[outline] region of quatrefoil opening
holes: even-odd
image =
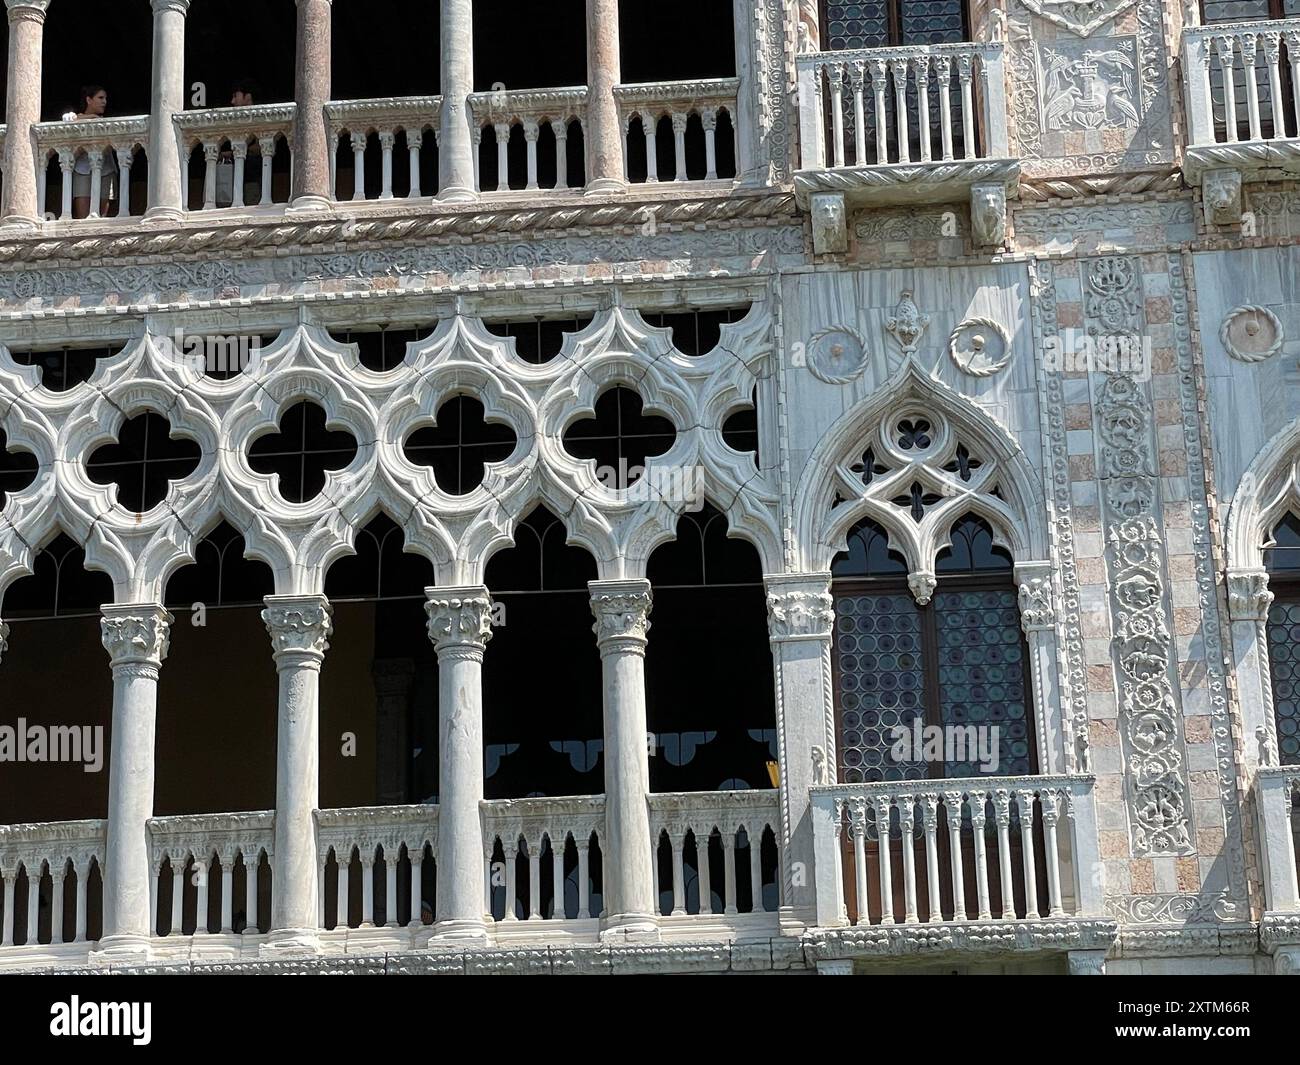
[[[259,438],[248,449],[249,466],[258,473],[278,475],[278,492],[289,503],[305,503],[320,495],[329,472],[347,468],[356,456],[357,444],[351,433],[326,429],[327,414],[322,407],[309,401],[303,401],[285,411],[279,421],[279,431]]]
[[[436,425],[418,429],[409,436],[404,447],[405,455],[415,464],[430,467],[440,490],[458,496],[469,494],[484,482],[487,464],[507,459],[514,451],[519,437],[509,426],[490,422],[486,419],[484,404],[471,397],[462,395],[451,398],[436,413]]]
[[[87,473],[94,483],[102,485],[116,484],[116,501],[128,511],[141,514],[151,510],[166,498],[171,482],[183,480],[195,471],[200,462],[201,448],[191,440],[173,438],[171,424],[167,418],[154,412],[146,412],[126,420],[118,434],[117,442],[97,448],[87,460]]]

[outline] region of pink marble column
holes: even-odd
[[[473,88],[473,23],[472,0],[441,0],[440,15],[441,55],[441,90],[443,98],[439,142],[439,199],[454,202],[469,201],[476,198],[475,149],[468,98]]]
[[[588,166],[587,190],[590,194],[622,190],[625,184],[621,126],[613,90],[621,81],[618,8],[618,0],[587,0],[588,103],[586,129]]]
[[[297,27],[295,89],[297,113],[294,132],[292,210],[322,210],[331,207],[334,191],[330,184],[330,162],[332,150],[324,109],[331,92],[331,0],[297,0]]]
[[[4,187],[0,218],[5,226],[31,228],[39,224],[35,143],[30,127],[40,119],[43,28],[49,0],[6,0],[9,32],[6,124],[8,132],[4,146]]]
[[[190,0],[151,0],[153,15],[152,95],[148,157],[149,167],[149,206],[144,218],[166,222],[178,220],[183,214],[186,182],[183,174],[180,148],[173,122],[174,116],[185,108],[184,54],[185,22]]]

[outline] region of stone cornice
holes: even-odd
[[[1022,175],[1019,186],[1019,196],[1021,203],[1100,196],[1123,195],[1181,190],[1184,186],[1181,168],[1171,166],[1162,169],[1132,173],[1102,174],[1090,176],[1034,177]]]
[[[88,120],[43,122],[32,125],[37,142],[42,149],[56,149],[60,147],[79,148],[123,142],[128,138],[139,143],[146,143],[149,127],[149,116],[131,116]]]
[[[81,224],[59,228],[52,237],[40,232],[0,243],[0,264],[90,265],[101,261],[124,266],[124,260],[146,257],[228,259],[261,253],[278,256],[327,248],[333,251],[391,241],[424,244],[445,240],[473,240],[493,236],[532,237],[584,229],[643,226],[651,210],[659,227],[770,221],[796,223],[794,196],[782,191],[733,196],[728,189],[712,196],[698,194],[680,199],[667,199],[659,188],[646,195],[548,205],[504,204],[492,210],[480,205],[341,204],[333,211],[310,217],[249,218],[192,216],[179,226],[160,230],[139,222],[124,232],[122,224]]]
[[[437,130],[443,99],[440,94],[365,100],[330,101],[325,104],[325,113],[334,129],[350,128],[361,120],[368,128],[387,124],[403,126],[417,120],[421,127],[429,125]]]
[[[887,926],[861,926],[839,929],[815,929],[801,939],[809,961],[853,958],[1054,953],[1076,950],[1110,950],[1116,940],[1119,929],[1115,921],[1103,918],[1071,918],[1067,919],[922,924]]]
[[[652,103],[662,104],[675,109],[687,110],[704,103],[716,105],[734,102],[739,90],[739,78],[718,78],[622,85],[614,87],[614,96],[621,109],[629,110],[641,105]]]
[[[970,160],[899,164],[875,167],[850,167],[799,171],[794,176],[796,197],[801,206],[806,206],[813,195],[821,193],[840,193],[853,206],[869,206],[960,199],[974,184],[1001,184],[1009,195],[1013,194],[1021,172],[1020,161],[1016,159],[976,159]]]
[[[1183,169],[1188,184],[1200,185],[1206,171],[1219,169],[1232,169],[1240,171],[1245,181],[1254,181],[1294,177],[1300,174],[1300,138],[1286,140],[1256,141],[1188,147],[1184,160]]]
[[[173,123],[177,131],[195,133],[211,131],[229,132],[233,130],[249,133],[280,131],[293,123],[296,113],[296,104],[291,102],[240,107],[213,108],[180,112],[173,115]]]
[[[474,93],[469,96],[470,109],[476,118],[504,120],[513,117],[565,119],[582,113],[585,107],[588,93],[585,87],[576,86],[559,88],[518,91],[491,91]]]

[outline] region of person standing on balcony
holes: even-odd
[[[261,184],[258,178],[249,176],[259,174],[261,154],[258,140],[254,138],[247,145],[246,151],[247,157],[244,186],[244,205],[259,203],[261,193]],[[230,207],[233,202],[233,152],[227,149],[221,153],[216,202],[218,207]],[[229,107],[250,107],[255,106],[259,88],[253,80],[245,78],[233,83]]]
[[[84,152],[76,156],[73,167],[73,218],[80,219],[88,217],[90,212],[92,170],[89,155]],[[81,88],[79,96],[79,110],[63,115],[64,121],[89,121],[104,118],[107,108],[107,90],[101,85],[88,85]],[[114,199],[117,168],[115,152],[105,148],[102,163],[100,217],[107,217],[110,201]]]

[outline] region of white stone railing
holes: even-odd
[[[1259,827],[1261,861],[1266,911],[1300,912],[1300,888],[1297,876],[1296,842],[1300,832],[1300,766],[1279,767],[1261,767],[1257,772],[1255,784],[1256,811]]]
[[[1017,920],[1101,915],[1101,872],[1092,776],[1057,776],[913,781],[814,787],[813,797],[819,927],[847,924],[846,896],[854,898],[855,924],[914,924],[927,921]],[[881,846],[882,834],[889,838],[889,846]]]
[[[1292,19],[1192,27],[1183,30],[1183,58],[1191,147],[1245,141],[1289,139],[1300,135],[1294,128],[1288,132],[1286,124],[1287,94],[1283,86],[1283,71],[1290,67],[1292,103],[1300,107],[1300,17]],[[1241,136],[1244,119],[1246,137]]]
[[[86,942],[89,913],[102,914],[102,881],[91,884],[92,867],[101,870],[105,851],[106,822],[99,820],[0,826],[0,876],[3,880],[3,915],[0,927],[0,947]],[[40,927],[40,899],[47,899],[50,918],[47,927]],[[17,891],[20,881],[25,885],[23,892]]]
[[[183,171],[188,175],[188,162],[197,148],[203,151],[205,174],[200,205],[203,210],[268,206],[273,203],[272,170],[277,147],[282,142],[292,146],[296,105],[291,103],[217,108],[181,112],[173,119],[180,145]],[[229,198],[219,186],[218,175],[221,167],[229,167],[231,176]],[[255,183],[260,188],[253,198],[246,194],[245,186]]]
[[[425,862],[433,869],[438,847],[438,807],[434,805],[402,805],[396,806],[322,810],[316,811],[319,917],[321,928],[420,925],[422,902],[434,903],[432,896],[424,897]],[[336,867],[337,889],[331,906],[327,906],[327,871],[331,863]],[[359,905],[350,905],[353,883],[359,880]],[[407,879],[407,892],[399,893],[400,878]],[[377,914],[377,897],[382,905],[382,914]],[[382,877],[381,891],[375,890]]]
[[[656,794],[649,796],[651,838],[655,846],[657,886],[662,898],[671,892],[671,907],[663,907],[665,914],[731,914],[776,909],[779,904],[780,863],[776,848],[780,832],[779,794],[776,790]],[[764,902],[763,840],[768,839],[774,860],[772,882],[777,887],[771,907]],[[689,853],[698,888],[693,899],[687,895],[685,873]],[[722,874],[720,881],[713,873],[715,866],[720,866]],[[738,904],[742,897],[747,901],[743,911]],[[701,855],[701,842],[710,858]],[[671,873],[666,869],[671,854]]]
[[[554,140],[556,189],[568,189],[568,138],[575,122],[585,130],[587,90],[584,86],[517,91],[497,90],[472,94],[469,98],[476,147],[486,135],[495,138],[497,160],[496,191],[506,191],[509,186],[510,141],[514,127],[522,127],[526,156],[526,190],[537,190],[539,186],[539,145],[543,126],[549,126]],[[486,177],[478,169],[479,154],[476,150],[476,180],[481,191]]]
[[[436,148],[442,105],[441,95],[328,102],[325,106],[332,148],[330,185],[338,200],[394,199],[394,155],[398,133],[405,136],[409,185],[406,198],[413,199],[435,195],[437,187],[421,188],[421,165],[424,152]],[[353,155],[353,184],[347,195],[338,189],[337,152],[340,138],[346,136]],[[367,190],[365,176],[365,163],[371,135],[376,137],[381,158],[381,181],[378,190]]]
[[[633,122],[638,123],[645,141],[647,182],[671,179],[658,173],[658,147],[659,125],[666,119],[670,122],[673,137],[675,170],[671,180],[690,181],[687,166],[687,139],[691,132],[691,116],[697,116],[702,130],[705,152],[705,180],[718,180],[717,128],[720,115],[725,112],[730,119],[733,155],[738,148],[735,131],[739,82],[736,78],[721,78],[618,85],[614,89],[623,131],[625,166],[630,154]]]
[[[263,884],[263,871],[269,872],[273,851],[274,813],[268,811],[172,816],[148,820],[152,876],[151,893],[152,930],[159,936],[246,932],[252,935],[270,924],[269,879]],[[244,904],[242,921],[236,921],[235,895],[241,894]],[[237,891],[235,871],[238,864],[243,870],[241,889]],[[218,908],[218,916],[212,916],[211,906]]]
[[[483,824],[486,883],[486,909],[499,924],[523,920],[579,920],[601,916],[592,896],[602,896],[603,881],[592,882],[592,849],[601,854],[605,831],[605,799],[604,795],[484,801],[480,806]],[[566,888],[571,870],[575,883],[572,891]],[[543,893],[543,882],[549,878],[549,890]],[[526,865],[526,876],[519,875]]]
[[[100,218],[100,206],[111,186],[116,185],[117,217],[130,217],[131,172],[137,152],[148,155],[148,115],[119,118],[38,123],[33,128],[36,136],[38,177],[38,209],[43,218],[69,220],[73,217],[73,173],[82,159],[89,167],[90,218]],[[61,173],[59,207],[56,212],[48,203],[47,169],[50,159],[57,159]]]
[[[1002,42],[925,45],[812,53],[797,57],[802,170],[816,170],[843,167],[873,167],[941,161],[1006,158],[1009,154]],[[908,97],[916,94],[916,111],[909,108]]]

